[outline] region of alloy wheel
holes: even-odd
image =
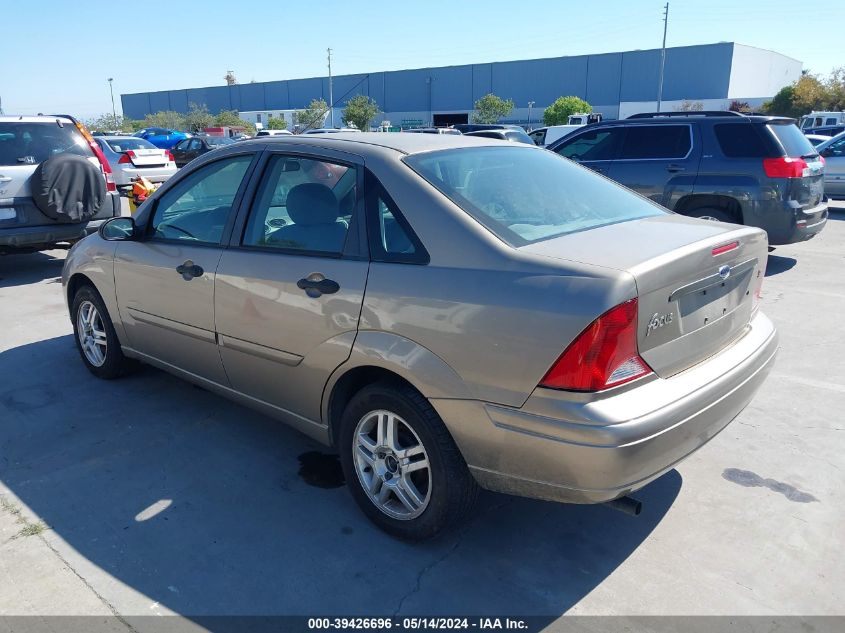
[[[107,338],[103,321],[95,305],[90,301],[85,301],[80,305],[77,315],[77,334],[85,358],[95,367],[101,367],[105,363],[107,351]]]

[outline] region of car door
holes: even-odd
[[[295,419],[319,422],[322,390],[332,371],[348,358],[356,335],[369,265],[360,215],[361,166],[354,157],[326,150],[320,157],[312,153],[292,154],[269,152],[249,210],[245,208],[218,266],[215,295],[216,322],[222,360],[233,389],[292,414]]]
[[[640,125],[626,126],[621,148],[608,173],[609,177],[660,204],[671,209],[680,198],[692,193],[701,156],[701,143],[695,140],[693,125],[686,123],[676,124]]]
[[[829,196],[834,196],[838,197],[845,196],[845,137],[833,142],[822,150],[822,155],[825,159],[825,171],[824,180],[825,194]]]
[[[214,278],[224,244],[230,232],[236,209],[257,154],[253,151],[227,156],[201,166],[172,183],[155,201],[143,224],[141,240],[120,242],[115,253],[114,273],[117,297],[129,347],[146,356],[199,377],[221,384],[228,384],[217,349],[214,323]]]
[[[608,173],[621,145],[621,141],[624,135],[624,130],[619,127],[606,126],[608,127],[593,128],[567,138],[560,143],[552,145],[551,149],[560,155],[575,161],[597,172],[604,174]]]
[[[190,142],[190,139],[185,139],[176,144],[172,151],[173,156],[174,154],[174,159],[178,167],[184,166],[187,162],[186,157],[188,146]]]

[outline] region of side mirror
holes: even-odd
[[[130,217],[116,217],[108,220],[99,227],[99,234],[104,240],[111,241],[128,241],[135,238],[137,231],[134,218]]]

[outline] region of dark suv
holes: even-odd
[[[748,116],[730,112],[637,114],[624,120],[600,122],[575,131],[547,148],[597,171],[672,210],[684,215],[758,227],[767,231],[770,244],[786,244],[809,239],[821,231],[827,221],[828,211],[823,182],[824,161],[791,119],[778,117]]]

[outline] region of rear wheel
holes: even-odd
[[[111,320],[101,298],[95,289],[87,284],[77,290],[72,303],[73,326],[77,348],[84,363],[90,372],[99,378],[112,379],[123,375],[136,367],[136,362],[125,357],[122,351]]]
[[[698,208],[700,209],[695,209],[688,213],[689,216],[697,218],[730,223],[741,223],[734,215],[724,210],[716,208]]]
[[[382,529],[393,535],[410,540],[421,540],[432,537],[445,529],[458,523],[470,513],[478,494],[478,487],[460,453],[442,421],[426,399],[409,386],[378,383],[364,388],[353,397],[343,414],[339,439],[342,465],[351,493],[365,514]]]

